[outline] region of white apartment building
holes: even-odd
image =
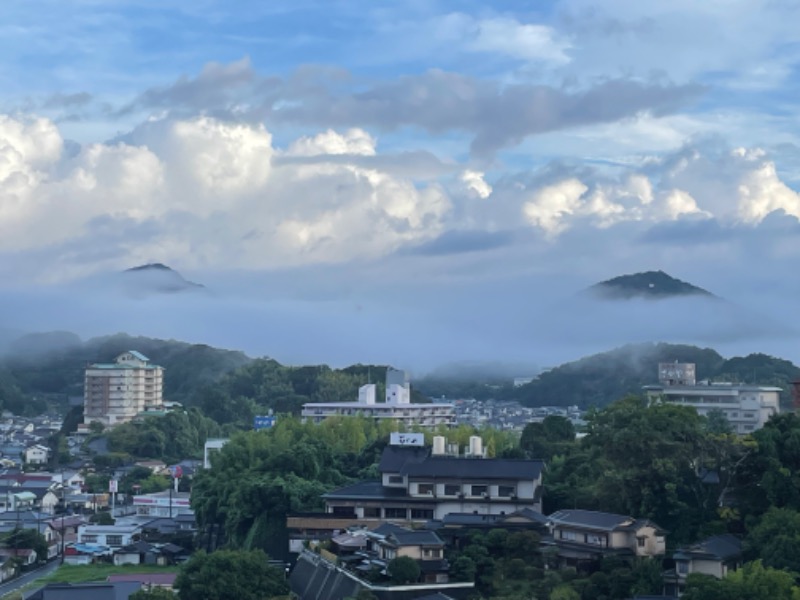
[[[411,404],[410,385],[403,371],[388,369],[386,379],[386,392],[385,401],[380,403],[376,402],[377,389],[375,384],[367,384],[359,388],[358,401],[348,402],[305,403],[301,412],[302,419],[318,423],[333,416],[360,416],[376,419],[391,419],[408,426],[435,427],[439,425],[455,425],[455,408],[453,404],[445,403]]]
[[[778,387],[707,382],[695,383],[694,364],[676,364],[666,373],[664,364],[660,366],[659,371],[661,381],[659,385],[645,386],[644,390],[652,403],[658,401],[694,407],[700,415],[707,416],[712,410],[719,410],[727,419],[735,433],[747,434],[763,427],[770,417],[780,412],[780,394],[782,390]]]
[[[86,429],[91,422],[99,422],[107,427],[130,421],[140,413],[163,406],[163,367],[151,364],[146,356],[136,351],[128,351],[118,356],[113,363],[98,363],[88,365],[85,372],[84,401],[84,423],[82,429]]]

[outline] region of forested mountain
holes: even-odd
[[[633,298],[662,299],[674,297],[693,296],[703,296],[709,298],[716,298],[713,294],[702,288],[675,278],[660,270],[619,276],[593,285],[585,291],[595,296],[606,299],[628,299]]]
[[[698,381],[706,379],[714,381],[747,384],[773,385],[784,388],[782,403],[789,403],[788,383],[800,378],[800,369],[789,361],[762,354],[754,354],[726,359],[710,348],[660,343],[630,345],[565,364],[542,374],[531,383],[517,388],[506,388],[499,394],[500,398],[517,400],[529,406],[565,406],[576,405],[583,408],[594,406],[601,407],[629,394],[640,394],[644,385],[657,383],[657,363],[678,361],[695,363]]]
[[[218,380],[225,374],[247,364],[252,360],[241,352],[220,349],[177,341],[131,336],[123,334],[94,338],[84,342],[74,334],[62,332],[40,334],[30,334],[13,341],[0,361],[0,407],[19,413],[35,414],[45,409],[44,399],[58,401],[70,396],[80,396],[83,392],[84,367],[91,362],[109,362],[124,351],[135,349],[166,369],[164,394],[167,399],[183,402],[192,397],[197,390]]]

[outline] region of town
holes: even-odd
[[[103,582],[48,583],[32,597],[53,598],[64,588],[114,594],[179,589],[181,565],[189,565],[205,552],[222,556],[226,548],[264,548],[263,566],[273,571],[274,597],[291,594],[298,598],[458,599],[507,596],[508,586],[542,597],[600,597],[675,598],[692,593],[692,573],[706,574],[721,582],[748,563],[738,511],[746,502],[735,491],[753,449],[748,437],[776,425],[783,415],[800,432],[793,413],[781,414],[781,387],[697,381],[694,363],[662,363],[654,366],[657,382],[643,387],[640,399],[623,400],[591,416],[575,407],[525,407],[515,403],[465,399],[412,402],[411,381],[405,371],[385,368],[384,397],[378,400],[378,383],[364,383],[351,401],[305,402],[298,415],[273,413],[255,418],[250,431],[227,437],[206,437],[195,453],[172,462],[109,451],[109,440],[127,427],[161,426],[185,413],[183,405],[163,398],[165,369],[134,349],[103,363],[90,363],[84,371],[84,397],[73,430],[56,449],[51,441],[65,426],[63,418],[3,415],[0,525],[3,536],[1,582],[12,581],[47,564],[120,567]],[[624,487],[611,488],[617,497],[602,503],[602,482],[590,481],[592,496],[563,485],[564,460],[603,435],[625,434],[602,420],[613,412],[667,420],[647,427],[684,427],[694,414],[695,434],[729,456],[695,465],[686,483],[707,495],[697,514],[716,515],[714,527],[676,528],[690,513],[675,515],[638,489],[641,501],[624,503]],[[238,525],[219,520],[221,505],[209,512],[207,501],[227,486],[265,475],[279,481]],[[255,458],[243,464],[237,449],[243,444],[257,444],[270,466]],[[596,582],[598,574],[617,577],[627,574],[611,596]],[[332,465],[350,455],[354,467],[333,466],[323,475],[325,459]],[[632,443],[641,445],[670,432],[655,430]],[[642,477],[648,477],[652,458],[630,454],[628,460],[644,458]],[[311,486],[301,500],[292,500],[296,485]],[[271,445],[295,446],[282,460]],[[619,507],[646,507],[640,511],[614,512]],[[315,446],[329,457],[306,455]],[[252,536],[270,531],[262,545]],[[602,452],[614,453],[617,447],[603,445]]]

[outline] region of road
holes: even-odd
[[[56,558],[44,566],[32,571],[30,571],[17,578],[0,585],[0,597],[4,596],[10,593],[18,590],[24,586],[38,579],[51,574],[60,566],[60,559]]]

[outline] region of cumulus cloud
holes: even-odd
[[[715,146],[690,146],[653,160],[638,169],[626,169],[621,176],[613,178],[585,168],[578,174],[562,173],[553,181],[531,186],[523,184],[521,195],[526,196],[522,212],[528,223],[552,237],[559,235],[579,221],[598,227],[608,227],[621,222],[640,221],[651,223],[687,218],[719,219],[722,223],[755,225],[777,211],[800,219],[800,195],[780,179],[774,163],[762,148],[732,149]]]
[[[471,170],[466,170],[461,173],[460,180],[468,193],[479,198],[484,199],[488,198],[492,192],[492,187],[485,181],[483,172]]]
[[[105,262],[81,265],[85,270],[111,264],[118,268],[139,260],[165,260],[175,264],[259,268],[377,258],[408,243],[418,243],[439,235],[451,206],[446,191],[435,182],[424,186],[376,168],[348,163],[272,163],[275,152],[270,134],[264,127],[219,121],[206,116],[183,120],[150,120],[113,143],[85,145],[75,156],[61,158],[62,141],[56,127],[48,120],[3,118],[0,123],[0,246],[5,251],[49,251],[81,262],[93,240],[106,239]],[[290,144],[292,153],[332,152],[375,153],[374,140],[363,131],[328,132]],[[103,234],[116,228],[116,237]]]

